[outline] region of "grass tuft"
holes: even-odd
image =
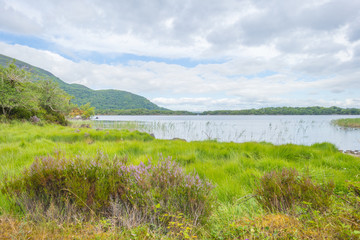
[[[297,207],[306,208],[310,208],[314,210],[324,211],[328,209],[332,203],[331,198],[334,188],[334,183],[330,182],[326,184],[317,184],[312,181],[309,176],[301,175],[294,169],[286,169],[286,168],[279,171],[272,171],[261,177],[258,186],[255,190],[255,197],[258,202],[265,210],[269,210],[271,212],[285,212],[283,213],[295,212]]]

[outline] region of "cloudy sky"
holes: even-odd
[[[94,89],[119,89],[142,95],[160,106],[175,110],[185,110],[196,111],[222,109],[243,109],[276,106],[321,106],[360,107],[360,0],[215,0],[88,0],[0,0],[0,53],[29,63],[47,70],[69,83],[80,83]]]

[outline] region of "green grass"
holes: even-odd
[[[360,118],[349,118],[347,119],[342,119],[334,120],[333,123],[337,125],[342,127],[355,128],[360,128]]]
[[[211,239],[212,231],[224,229],[231,232],[229,225],[246,216],[250,219],[254,219],[260,215],[265,214],[253,199],[242,201],[243,197],[252,194],[258,178],[270,171],[284,168],[294,168],[302,173],[309,174],[316,182],[321,183],[333,180],[335,184],[335,192],[347,192],[346,181],[360,181],[360,158],[339,153],[333,145],[328,143],[316,144],[309,146],[294,145],[290,144],[277,146],[272,144],[251,142],[245,143],[230,143],[207,141],[186,142],[178,140],[158,140],[147,134],[135,131],[121,130],[99,130],[87,128],[75,128],[52,125],[37,126],[27,123],[13,123],[11,124],[0,124],[0,179],[7,175],[18,176],[24,168],[30,166],[36,156],[44,156],[59,150],[69,156],[96,156],[100,151],[110,156],[127,156],[131,164],[136,164],[150,160],[157,161],[160,154],[165,157],[170,156],[188,172],[196,171],[200,177],[209,179],[216,186],[214,192],[218,201],[214,212],[208,224],[201,231]],[[4,196],[0,194],[0,214],[11,214],[10,204]]]

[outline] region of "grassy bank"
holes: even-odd
[[[355,128],[360,128],[360,118],[350,118],[348,119],[342,119],[334,120],[333,123],[337,125],[342,127]]]
[[[16,238],[56,238],[62,235],[69,238],[89,238],[152,239],[161,238],[165,239],[197,237],[203,239],[231,239],[239,237],[241,239],[302,239],[311,237],[320,239],[324,236],[341,239],[341,235],[356,237],[359,232],[359,219],[352,212],[353,207],[350,206],[348,182],[359,182],[360,159],[339,153],[333,145],[325,143],[311,146],[285,145],[277,146],[267,143],[220,143],[212,141],[194,142],[186,142],[178,140],[159,140],[141,132],[122,130],[98,130],[86,128],[74,128],[52,125],[38,126],[25,123],[13,123],[11,124],[0,124],[0,178],[7,176],[22,177],[24,168],[31,166],[36,157],[51,155],[55,152],[61,152],[65,158],[73,159],[79,156],[90,159],[98,157],[100,151],[110,159],[126,157],[129,164],[136,166],[142,162],[146,164],[150,161],[156,164],[162,158],[169,157],[188,174],[196,172],[201,179],[208,180],[215,186],[212,191],[214,198],[210,204],[213,208],[211,215],[201,224],[194,225],[186,220],[171,221],[162,229],[150,223],[133,226],[117,226],[111,219],[95,215],[84,221],[80,217],[71,222],[58,223],[48,217],[36,218],[22,212],[2,193],[0,197],[0,237],[5,236]],[[258,186],[260,177],[274,170],[284,169],[296,169],[299,173],[310,177],[315,183],[324,184],[332,180],[334,184],[333,204],[324,212],[316,210],[311,212],[311,208],[297,209],[297,215],[280,212],[270,212],[262,207],[253,196],[255,190]],[[342,225],[336,219],[343,218]],[[181,226],[187,226],[188,230],[182,230]],[[350,216],[346,215],[348,209]],[[340,200],[346,197],[346,201]]]

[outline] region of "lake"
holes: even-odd
[[[163,139],[167,139],[180,138],[188,141],[207,140],[215,140],[225,142],[243,142],[254,141],[259,142],[264,141],[279,145],[289,143],[305,145],[309,145],[321,142],[330,142],[336,145],[339,149],[346,150],[360,150],[360,130],[344,128],[332,125],[331,120],[342,118],[360,118],[360,116],[322,115],[288,115],[284,116],[260,115],[251,115],[221,116],[209,115],[205,116],[201,115],[197,116],[111,116],[99,115],[94,122],[96,128],[124,128],[141,131],[154,134],[156,138]]]

